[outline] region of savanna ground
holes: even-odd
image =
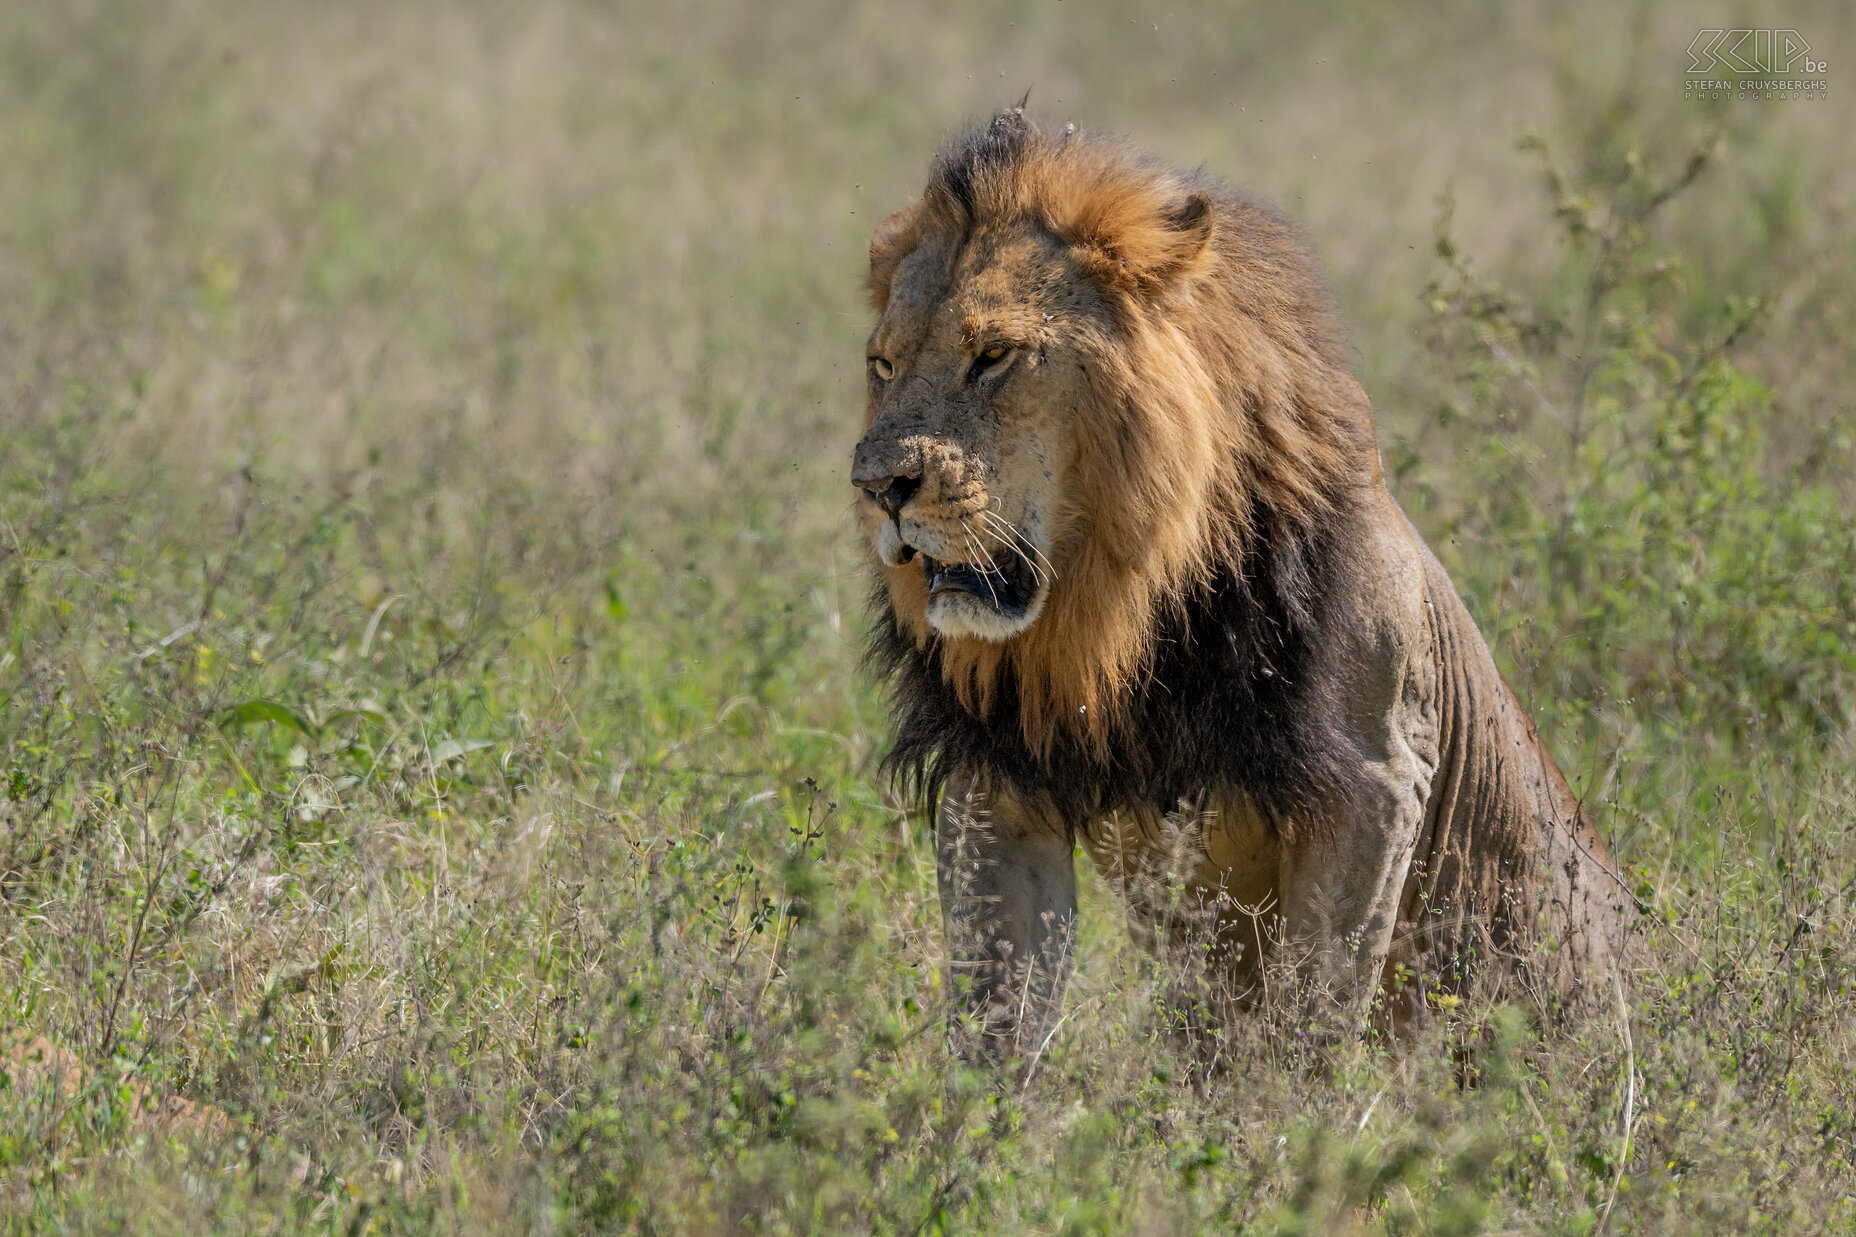
[[[1701,104],[1681,97],[1693,16],[1593,3],[1390,10],[1193,4],[873,6],[307,5],[0,5],[0,1137],[0,1232],[1141,1232],[1816,1231],[1856,1227],[1856,761],[1856,416],[1856,132],[1847,121],[1856,18],[1837,4],[1754,7],[1711,24],[1797,28],[1830,63],[1831,101]],[[1283,204],[1332,270],[1395,490],[1442,557],[1626,871],[1642,907],[1610,1017],[1545,1031],[1523,1011],[1461,1004],[1403,1053],[1368,1042],[1306,1052],[1290,1016],[1258,1018],[1196,1045],[1168,1037],[1170,969],[1129,945],[1113,895],[1092,878],[1070,1016],[1027,1089],[949,1061],[928,827],[880,779],[885,706],[858,668],[865,588],[845,474],[862,411],[863,253],[870,226],[912,193],[941,134],[1032,88],[1039,118],[1121,130]]]

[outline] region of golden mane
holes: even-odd
[[[1015,700],[1025,749],[1040,758],[1063,740],[1103,758],[1131,688],[1147,672],[1168,619],[1178,625],[1197,594],[1222,574],[1250,581],[1258,538],[1291,539],[1325,522],[1357,487],[1377,477],[1370,407],[1342,360],[1343,342],[1323,279],[1291,225],[1271,209],[1205,176],[1168,170],[1122,141],[1066,129],[1048,135],[1013,110],[942,148],[921,201],[886,221],[872,240],[869,291],[880,313],[898,264],[924,241],[959,247],[981,230],[1031,222],[1067,246],[1076,278],[1091,281],[1111,307],[1111,321],[1076,343],[1089,354],[1090,403],[1076,411],[1075,454],[1068,477],[1074,539],[1063,547],[1065,568],[1036,624],[1004,643],[931,634],[924,615],[928,596],[919,570],[886,569],[895,623],[923,651],[936,641],[940,673],[972,714],[985,719],[1001,699]]]

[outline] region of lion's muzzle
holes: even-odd
[[[989,604],[1001,615],[1008,618],[1019,618],[1025,614],[1038,592],[1039,580],[1029,559],[1012,549],[1002,546],[988,552],[986,563],[942,561],[925,553],[921,554],[923,574],[932,599],[954,592],[964,593]]]

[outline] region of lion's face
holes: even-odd
[[[862,525],[885,568],[899,610],[923,615],[928,628],[942,636],[1007,641],[1037,622],[1063,565],[1064,530],[1073,520],[1065,505],[1075,412],[1089,396],[1081,353],[1066,342],[1092,310],[1088,290],[1075,279],[1063,247],[1046,232],[1023,226],[971,237],[963,246],[946,237],[925,237],[898,263],[868,349],[868,426],[856,449],[853,470]],[[902,216],[886,227],[910,226]]]

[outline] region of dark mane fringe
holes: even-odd
[[[1353,805],[1362,785],[1363,757],[1344,737],[1334,679],[1351,673],[1360,636],[1351,604],[1350,553],[1357,542],[1358,498],[1351,492],[1334,496],[1333,518],[1316,527],[1296,527],[1266,516],[1242,565],[1221,570],[1165,622],[1154,652],[1112,722],[1114,737],[1105,760],[1074,741],[1060,738],[1042,761],[1028,749],[1019,727],[1015,681],[1002,675],[993,709],[983,718],[965,708],[942,672],[936,640],[921,648],[897,622],[884,589],[877,588],[867,665],[890,681],[898,737],[883,765],[919,806],[932,806],[955,767],[977,768],[1081,825],[1119,807],[1163,812],[1203,804],[1206,793],[1241,791],[1277,836],[1320,835],[1336,809]]]
[[[991,187],[1009,179],[1011,170],[1019,161],[1034,131],[1020,108],[999,112],[987,125],[971,127],[945,145],[935,158],[930,174],[930,187],[945,196],[946,204],[956,208],[964,221],[972,220],[982,209],[978,197],[983,187]]]

